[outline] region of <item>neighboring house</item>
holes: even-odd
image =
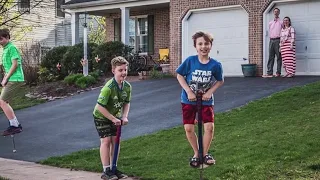
[[[18,5],[16,9],[11,9],[14,11],[19,11],[23,12],[27,11],[19,20],[19,24],[16,29],[23,27],[32,27],[32,31],[26,31],[24,37],[21,39],[14,39],[13,42],[22,50],[28,46],[28,48],[33,48],[34,43],[40,43],[42,53],[53,47],[66,45],[67,46],[72,45],[71,30],[71,15],[65,12],[61,8],[61,6],[64,2],[64,0],[44,0],[38,1],[22,0],[18,0]],[[81,14],[79,18],[80,19],[78,24],[79,34],[79,42],[82,42],[83,36],[83,24],[85,21],[85,15]],[[94,21],[87,16],[86,16],[87,22]],[[95,27],[97,24],[95,21]],[[36,5],[39,1],[40,3]],[[89,27],[88,30],[89,33]]]
[[[200,30],[208,32],[212,34],[214,38],[213,48],[210,55],[221,62],[223,66],[225,76],[242,76],[241,65],[249,62],[242,59],[249,59],[251,63],[258,63],[258,75],[265,74],[268,55],[268,22],[273,19],[273,8],[278,7],[281,11],[280,18],[287,16],[291,17],[292,23],[296,30],[297,64],[297,75],[320,75],[320,25],[319,21],[320,17],[320,0],[279,0],[275,1],[269,0],[191,0],[76,0],[71,0],[61,6],[71,12],[74,25],[78,24],[78,14],[84,12],[106,16],[107,40],[115,41],[120,40],[125,43],[133,46],[137,50],[141,50],[157,57],[159,48],[170,47],[170,54],[171,72],[173,72],[186,57],[195,53],[191,37],[195,32]],[[74,31],[72,31],[72,35],[73,41],[77,41],[79,35]],[[76,25],[72,29],[77,30]]]

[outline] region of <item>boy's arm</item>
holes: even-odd
[[[12,65],[8,73],[6,75],[5,73],[4,80],[7,82],[8,81],[12,74],[16,71],[18,65],[18,61],[19,60],[16,59],[12,60]]]
[[[213,75],[217,81],[215,83],[208,91],[208,93],[212,94],[211,95],[216,92],[217,89],[221,87],[224,83],[223,71],[222,66],[220,63],[216,66],[216,69],[214,73],[213,74]]]
[[[191,92],[192,92],[191,88],[190,88],[185,79],[184,76],[183,76],[179,74],[177,74],[177,77],[178,81],[183,89],[185,90],[187,94]]]
[[[224,80],[220,81],[216,81],[216,83],[207,91],[211,94],[214,94],[218,88],[219,88],[224,84]]]
[[[105,117],[110,120],[114,123],[116,124],[114,125],[121,125],[121,121],[119,120],[115,117],[105,108],[99,104],[96,104],[96,107],[99,112]]]
[[[128,118],[128,115],[130,107],[130,103],[125,103],[123,106],[123,112],[122,117],[124,118]]]

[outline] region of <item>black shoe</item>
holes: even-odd
[[[101,179],[106,180],[118,180],[118,177],[114,174],[112,172],[110,168],[107,168],[106,171],[103,172],[101,176]]]
[[[22,127],[20,123],[18,127],[13,126],[9,126],[2,134],[2,136],[14,135],[15,134],[23,132],[22,131]]]
[[[126,178],[129,176],[127,175],[122,172],[118,170],[116,170],[116,175],[119,179]]]

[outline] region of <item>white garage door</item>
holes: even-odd
[[[300,2],[292,2],[288,3],[276,4],[275,8],[276,7],[280,9],[280,18],[282,19],[287,16],[289,16],[291,20],[292,24],[296,31],[296,54],[297,64],[296,75],[320,75],[320,1],[302,1]],[[269,12],[266,24],[273,19],[273,9]],[[266,57],[265,66],[267,65],[268,55],[269,55],[268,48],[268,44],[266,44]],[[267,37],[267,43],[269,43],[269,38]],[[276,71],[276,63],[274,69]],[[283,73],[285,73],[283,68]]]
[[[242,72],[241,65],[248,62],[248,60],[244,61],[243,58],[248,59],[248,15],[244,9],[240,8],[233,9],[229,9],[219,10],[205,10],[195,11],[184,21],[182,29],[183,33],[182,41],[183,55],[183,61],[187,57],[191,55],[195,55],[196,51],[193,45],[192,36],[195,32],[200,31],[204,31],[209,33],[214,36],[214,40],[213,47],[209,56],[215,59],[222,63],[223,68],[225,76],[243,76]]]

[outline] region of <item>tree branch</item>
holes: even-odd
[[[2,13],[3,15],[2,10],[5,9],[5,5],[7,4],[8,0],[1,0],[0,4],[1,4],[0,11],[1,15]]]
[[[19,14],[16,16],[12,18],[10,18],[7,20],[6,20],[0,24],[0,27],[4,25],[7,25],[7,23],[11,22],[17,19],[23,15],[27,13],[27,11],[21,12],[19,10]],[[44,1],[42,0],[38,2],[34,5],[34,6],[30,8],[30,10],[36,7],[42,2]],[[11,8],[15,6],[17,5],[12,6]]]

